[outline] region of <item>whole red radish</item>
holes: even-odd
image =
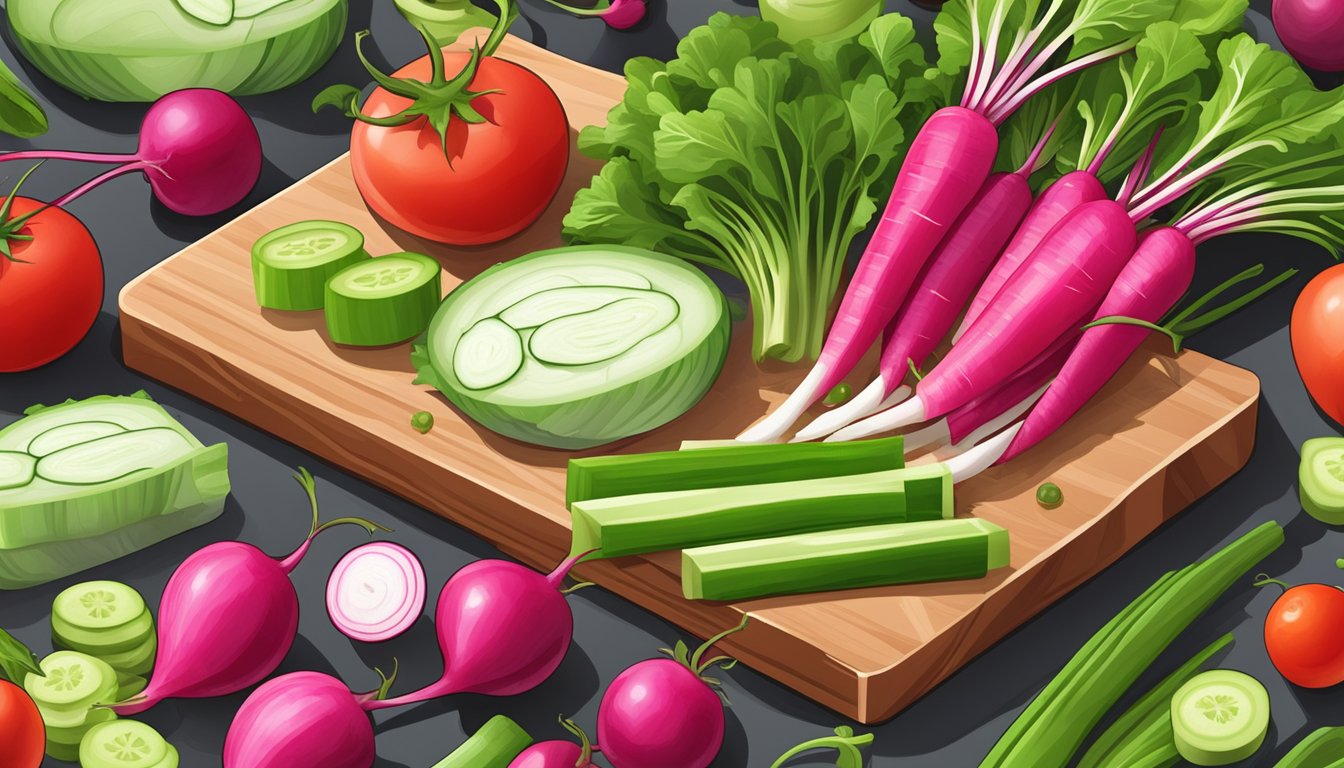
[[[726,724],[717,680],[704,675],[713,666],[729,669],[737,662],[723,655],[702,662],[703,656],[718,642],[746,627],[748,619],[745,615],[740,625],[710,638],[691,654],[684,642],[678,641],[675,650],[663,649],[670,657],[646,660],[627,668],[608,687],[599,706],[598,739],[603,755],[617,768],[707,768],[721,749]]]
[[[579,744],[562,740],[556,740],[535,743],[524,750],[509,764],[508,768],[597,768],[592,761],[592,754],[601,750],[592,745],[586,733],[572,721],[562,717],[559,722],[580,740]]]
[[[1293,684],[1307,688],[1324,688],[1344,683],[1344,631],[1344,591],[1334,586],[1316,583],[1290,587],[1282,582],[1262,575],[1256,582],[1257,586],[1275,584],[1287,588],[1267,613],[1264,632],[1266,649],[1275,668]]]
[[[103,267],[99,250],[91,234],[78,219],[60,207],[17,195],[29,169],[0,207],[0,315],[4,324],[4,343],[0,343],[0,373],[22,371],[40,367],[66,354],[89,332],[101,309],[104,286]]]
[[[573,617],[561,585],[574,565],[589,553],[585,552],[568,558],[547,576],[515,563],[496,559],[475,561],[456,572],[441,590],[436,609],[435,623],[445,667],[440,679],[420,690],[392,699],[367,702],[370,710],[400,706],[456,693],[473,693],[500,696],[515,695],[532,689],[547,679],[561,663],[572,640]]]
[[[459,245],[478,245],[500,241],[519,232],[537,220],[553,200],[567,171],[570,147],[569,124],[560,100],[544,80],[527,68],[493,56],[515,14],[509,0],[499,0],[499,21],[486,43],[470,52],[444,52],[428,33],[423,31],[430,53],[406,65],[389,77],[375,70],[360,56],[378,84],[360,109],[361,90],[349,85],[331,86],[316,97],[313,107],[336,106],[357,121],[351,135],[351,170],[362,197],[374,212],[402,230],[434,241]],[[356,34],[357,48],[369,33]]]
[[[319,525],[315,481],[302,467],[296,477],[307,493],[313,514],[309,535],[296,551],[283,558],[272,558],[251,544],[233,541],[208,545],[187,558],[170,577],[159,606],[157,630],[158,647],[152,680],[141,693],[111,708],[122,716],[143,712],[166,698],[203,698],[225,695],[250,687],[272,673],[290,649],[297,632],[299,613],[298,597],[289,576],[307,552],[314,537],[337,525],[356,524],[371,532],[388,529],[360,518],[341,518]]]
[[[1274,0],[1272,7],[1272,18],[1275,29],[1282,43],[1292,56],[1305,66],[1315,69],[1334,72],[1344,70],[1344,3],[1339,0]]]
[[[370,768],[375,760],[375,741],[371,721],[361,702],[385,693],[395,677],[386,678],[378,691],[355,695],[338,679],[318,672],[300,671],[269,680],[250,694],[231,723],[224,746],[223,761],[225,768]]]

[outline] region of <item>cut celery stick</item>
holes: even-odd
[[[682,557],[683,595],[689,599],[732,600],[904,583],[982,578],[988,571],[1009,565],[1008,531],[982,519],[959,519],[872,526],[719,545],[685,550]]]
[[[566,503],[627,495],[705,489],[864,474],[902,468],[904,464],[903,438],[897,437],[840,443],[752,444],[738,443],[687,450],[625,455],[613,455],[572,459],[568,464]]]
[[[572,554],[596,550],[595,557],[612,557],[880,523],[903,523],[952,517],[952,482],[950,473],[940,463],[927,466],[829,478],[623,496],[574,502],[572,509]]]
[[[488,720],[474,735],[432,768],[507,768],[518,755],[533,743],[531,736],[508,716],[498,715]]]

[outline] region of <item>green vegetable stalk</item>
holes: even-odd
[[[7,66],[0,61],[0,131],[21,138],[29,138],[45,134],[48,128],[47,118],[42,108]]]
[[[781,768],[794,758],[805,753],[817,750],[837,750],[837,755],[834,764],[837,768],[863,768],[864,760],[861,748],[873,743],[874,738],[873,734],[856,735],[850,726],[840,726],[834,729],[834,735],[813,739],[796,746],[786,752],[772,764],[771,768]]]
[[[817,357],[846,255],[854,239],[869,224],[894,180],[897,162],[927,111],[924,107],[940,81],[925,79],[926,64],[910,20],[894,13],[879,17],[855,39],[829,43],[808,40],[792,45],[778,38],[774,24],[719,13],[680,42],[677,58],[667,64],[641,57],[627,63],[628,90],[623,101],[610,112],[606,127],[588,127],[579,138],[580,150],[608,162],[588,188],[580,191],[564,223],[567,239],[582,243],[618,243],[652,249],[740,277],[750,290],[754,357],[793,361]]]

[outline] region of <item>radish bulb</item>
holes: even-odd
[[[40,150],[0,153],[0,162],[41,159],[52,159],[116,165],[116,166],[50,204],[61,208],[103,183],[126,173],[142,172],[156,197],[172,211],[191,216],[205,216],[223,212],[240,202],[258,182],[263,154],[257,129],[245,110],[229,95],[216,90],[199,88],[175,91],[160,98],[150,108],[142,121],[138,149],[133,155]]]
[[[426,576],[420,561],[409,549],[391,542],[374,542],[352,549],[337,564],[329,577],[326,598],[328,614],[334,626],[349,638],[370,643],[387,641],[402,634],[412,626],[422,613],[426,598]]]
[[[308,470],[301,468],[296,478],[305,490],[313,513],[309,535],[296,551],[281,559],[270,557],[252,544],[235,541],[212,543],[188,557],[170,577],[159,605],[157,632],[158,647],[153,676],[147,688],[135,696],[111,708],[121,716],[139,714],[167,698],[202,698],[226,695],[254,685],[272,673],[290,649],[296,635],[299,616],[298,598],[289,576],[302,559],[316,536],[338,525],[353,524],[364,528],[371,534],[385,527],[359,518],[342,518],[319,524],[315,482]]]
[[[598,735],[603,754],[615,768],[707,768],[721,749],[725,727],[719,680],[704,675],[713,666],[729,669],[737,663],[725,655],[701,660],[715,644],[746,627],[749,618],[745,616],[739,625],[709,639],[691,654],[684,642],[678,641],[675,650],[662,649],[670,658],[649,659],[627,668],[608,687],[599,706]]]
[[[580,740],[579,744],[562,740],[539,742],[532,745],[523,751],[509,764],[508,768],[598,768],[592,761],[592,755],[600,750],[591,744],[587,734],[571,720],[561,717],[560,722],[562,726]]]
[[[445,667],[441,679],[419,690],[396,698],[368,702],[365,707],[371,710],[395,707],[459,693],[511,696],[527,691],[545,681],[561,663],[572,640],[573,617],[561,585],[574,565],[591,552],[584,552],[568,558],[547,576],[519,564],[496,559],[476,561],[459,570],[445,583],[438,600],[435,623]]]
[[[375,760],[375,740],[371,720],[362,705],[363,701],[385,695],[397,675],[395,668],[391,677],[382,676],[383,684],[377,691],[354,695],[340,680],[322,673],[303,671],[287,674],[266,682],[250,694],[237,713],[229,728],[224,746],[223,761],[225,768],[370,768]]]

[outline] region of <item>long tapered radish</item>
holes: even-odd
[[[981,314],[1018,268],[1055,226],[1071,211],[1085,203],[1107,199],[1107,193],[1097,176],[1087,171],[1072,171],[1053,182],[1040,194],[1023,220],[1012,239],[978,289],[953,337],[953,343],[959,341],[969,327]]]
[[[949,440],[953,445],[978,442],[988,435],[983,431],[986,426],[998,426],[988,431],[995,432],[1007,425],[996,421],[1007,416],[1009,423],[1021,417],[1039,397],[1038,393],[1057,376],[1078,340],[1079,332],[1072,330],[1001,386],[953,411],[947,416]]]
[[[284,558],[272,558],[253,545],[233,540],[208,545],[187,558],[171,575],[159,605],[157,628],[157,653],[151,682],[141,693],[111,708],[119,715],[132,715],[145,711],[166,698],[204,698],[230,694],[255,684],[274,672],[291,647],[297,632],[299,613],[298,597],[289,575],[303,559],[315,537],[337,525],[355,524],[370,532],[385,530],[381,525],[357,518],[340,518],[319,525],[315,481],[302,467],[297,478],[307,494],[313,516],[310,532],[299,548]]]
[[[1006,461],[1018,455],[1057,430],[1103,387],[1150,334],[1146,328],[1111,323],[1087,329],[1045,394],[1028,415],[1023,427],[999,461]],[[1145,233],[1142,243],[1116,279],[1097,313],[1097,317],[1122,316],[1156,322],[1176,303],[1189,287],[1194,274],[1195,248],[1190,239],[1176,228],[1162,227]]]
[[[818,439],[856,420],[879,410],[879,406],[899,387],[910,362],[920,368],[946,335],[978,282],[990,268],[999,252],[1017,228],[1031,203],[1031,192],[1027,177],[1035,158],[1017,172],[991,175],[926,265],[916,287],[906,301],[887,335],[876,380],[849,402],[821,416],[799,432],[795,440]]]
[[[883,214],[849,284],[817,363],[794,392],[777,410],[742,434],[738,439],[749,442],[772,442],[778,440],[809,407],[838,384],[855,366],[900,307],[921,268],[990,174],[998,144],[996,126],[979,113],[960,107],[944,107],[930,117],[912,143]]]
[[[897,406],[838,431],[827,440],[848,440],[876,434],[941,416],[989,392],[1047,348],[1051,342],[1089,318],[1135,249],[1136,233],[1128,214],[1119,204],[1108,200],[1087,203],[1071,211],[1050,233],[1016,273],[965,336],[919,384],[914,397]]]

